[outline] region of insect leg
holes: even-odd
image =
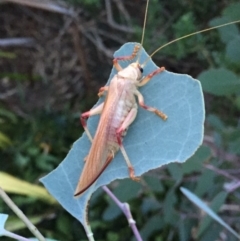
[[[152,107],[145,105],[144,100],[144,98],[142,94],[137,90],[136,89],[134,94],[137,96],[139,104],[141,107],[149,111],[154,113],[164,120],[168,119],[167,118],[167,115],[165,114],[161,111],[153,107]]]
[[[91,116],[95,115],[100,114],[103,108],[104,102],[102,103],[96,107],[92,109],[89,111],[82,113],[80,117],[80,121],[88,137],[91,142],[93,141],[93,139],[87,127],[86,123],[86,119]]]
[[[100,97],[104,95],[104,92],[107,92],[109,88],[108,86],[103,86],[105,87],[101,87],[99,90],[98,96]]]
[[[114,66],[117,70],[118,71],[122,70],[122,68],[118,62],[121,61],[129,61],[134,59],[138,53],[141,47],[140,45],[136,45],[135,44],[134,49],[131,55],[127,56],[118,57],[113,59],[113,64]]]
[[[142,79],[138,85],[139,87],[143,86],[149,82],[153,76],[158,74],[164,71],[165,69],[166,68],[162,67],[160,68],[159,68],[146,76]]]
[[[116,132],[117,139],[120,149],[127,164],[129,171],[129,175],[131,179],[135,181],[139,181],[139,178],[135,176],[134,171],[134,167],[133,167],[122,143],[122,137],[123,133],[134,120],[137,114],[137,108],[135,107],[131,109],[124,121],[120,127]]]

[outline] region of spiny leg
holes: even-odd
[[[87,127],[86,120],[88,118],[91,116],[96,115],[101,113],[103,108],[104,102],[102,103],[96,107],[92,109],[89,111],[82,113],[80,117],[80,121],[88,137],[91,142],[93,141],[93,139]]]
[[[154,113],[164,120],[166,120],[168,116],[161,111],[153,107],[152,107],[145,105],[144,100],[144,98],[141,93],[137,90],[135,92],[136,97],[137,96],[139,103],[140,106],[145,109],[149,111]],[[139,87],[143,86],[149,82],[153,76],[154,76],[164,71],[166,69],[163,67],[161,67],[149,74],[141,80],[141,81],[138,85]]]
[[[99,90],[98,95],[100,97],[104,95],[104,92],[107,92],[109,88],[109,86],[103,86],[105,87],[101,87]]]
[[[134,59],[137,55],[139,50],[140,50],[141,46],[140,45],[136,45],[135,44],[134,49],[131,55],[127,56],[118,57],[113,59],[113,64],[114,66],[117,70],[118,71],[122,70],[122,68],[118,62],[121,61],[129,61]]]
[[[154,76],[164,71],[165,69],[166,68],[162,67],[160,68],[159,68],[146,76],[142,79],[138,85],[139,87],[143,86],[149,82],[153,76]]]
[[[145,105],[144,100],[144,98],[142,94],[137,90],[136,89],[134,94],[137,96],[139,103],[139,105],[143,108],[149,111],[154,113],[164,120],[166,120],[168,118],[166,114],[159,110],[153,107],[152,107]]]
[[[122,137],[123,133],[134,120],[136,116],[137,112],[137,108],[135,107],[133,107],[128,114],[124,121],[120,127],[116,132],[116,133],[118,144],[125,160],[127,164],[129,171],[129,175],[131,179],[135,181],[139,181],[139,178],[135,176],[134,171],[134,167],[133,167],[122,143]]]

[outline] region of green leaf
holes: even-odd
[[[158,215],[153,216],[150,218],[148,220],[144,226],[141,230],[140,233],[143,240],[149,240],[150,235],[155,231],[159,231],[158,232],[163,228],[164,224],[163,218],[158,214]]]
[[[218,68],[220,69],[210,69],[206,71],[203,71],[198,77],[202,84],[203,90],[209,93],[220,96],[226,96],[237,93],[240,93],[240,79],[232,72],[228,70],[223,68]]]
[[[193,156],[186,162],[182,164],[182,168],[183,174],[189,174],[195,171],[200,171],[202,168],[204,160],[205,161],[211,157],[211,151],[209,147],[205,146],[201,146]]]
[[[103,217],[102,217],[104,221],[111,221],[118,217],[118,216],[122,214],[122,213],[121,209],[117,206],[116,205],[114,202],[110,202],[112,203],[107,207],[108,208],[104,210]]]
[[[236,37],[227,43],[226,51],[226,55],[229,60],[233,62],[238,63],[240,62],[240,35],[237,37]]]
[[[204,102],[200,83],[187,75],[176,74],[165,71],[158,75],[154,76],[148,84],[140,89],[145,99],[147,105],[156,107],[168,115],[168,120],[164,122],[158,117],[139,107],[137,118],[129,128],[128,133],[124,139],[123,144],[135,169],[135,175],[140,176],[147,171],[154,169],[172,162],[184,162],[193,154],[202,142],[203,137],[204,109]],[[95,185],[91,186],[79,199],[72,197],[84,165],[84,157],[88,154],[91,144],[84,132],[82,137],[72,145],[73,146],[65,160],[53,171],[47,176],[41,179],[45,186],[49,191],[63,206],[70,213],[84,224],[85,223],[86,209],[87,204],[92,192],[102,185],[106,185],[116,179],[121,179],[129,177],[128,169],[120,151],[117,153],[114,159],[98,179]],[[136,43],[127,43],[120,50],[116,52],[115,56],[125,56],[131,54]],[[89,118],[87,125],[91,133],[95,133],[99,120],[99,115]],[[157,69],[157,66],[150,60],[144,68],[144,76]],[[141,51],[141,55],[140,62],[143,63],[147,57],[146,51]],[[109,79],[111,80],[116,73],[116,69],[113,69]],[[121,61],[122,67],[126,67],[129,63]],[[103,102],[102,98],[98,103]]]
[[[235,21],[239,20],[240,12],[240,2],[235,2],[237,3],[233,3],[229,4],[225,9],[224,8],[223,15],[231,19],[231,21]]]
[[[0,237],[3,236],[8,236],[12,238],[14,237],[11,235],[11,232],[7,231],[4,227],[8,217],[9,216],[5,214],[1,214],[0,212]],[[37,241],[39,240],[35,238],[31,238],[28,240]],[[47,241],[56,241],[58,240],[50,239],[44,239]],[[17,235],[14,236],[16,238],[15,236]]]
[[[164,188],[160,180],[161,179],[159,179],[155,177],[145,175],[144,178],[144,179],[146,183],[152,191],[156,192],[160,192],[160,193],[164,191]]]
[[[240,148],[239,150],[240,142],[240,136],[239,138],[235,140],[230,142],[229,145],[229,151],[232,153],[240,155]]]
[[[240,109],[240,96],[237,96],[235,99],[235,104],[237,107],[239,111]]]
[[[210,170],[205,170],[201,176],[199,177],[196,188],[195,189],[195,193],[199,194],[197,195],[202,195],[210,191],[209,189],[210,188],[214,189],[214,179],[216,176],[216,174]],[[209,188],[205,188],[208,187],[210,187]]]
[[[12,232],[18,230],[25,229],[26,227],[25,223],[23,223],[23,221],[17,217],[13,216],[10,216],[7,221],[5,226],[7,230]],[[45,219],[46,219],[46,214],[42,214],[40,215],[29,216],[28,214],[28,218],[31,222],[31,223],[35,225],[39,223]]]
[[[235,24],[231,24],[233,25],[230,25],[223,27],[217,29],[220,34],[221,38],[221,40],[225,43],[227,43],[239,35],[239,31],[237,25]],[[233,21],[231,18],[224,16],[225,17],[214,18],[214,19],[210,21],[210,26],[212,27],[227,23]],[[239,20],[239,17],[238,18]]]
[[[165,222],[171,224],[175,224],[177,220],[177,217],[176,212],[174,206],[176,204],[177,200],[175,190],[175,188],[171,188],[167,193],[163,204],[163,213],[164,213],[163,217]]]
[[[221,133],[225,128],[224,122],[216,115],[212,114],[210,114],[208,115],[206,120],[208,124],[209,124],[215,129],[219,132]]]
[[[4,149],[5,148],[11,145],[13,143],[11,141],[6,135],[1,132],[0,133],[0,148]]]
[[[0,51],[0,58],[2,58],[13,59],[17,57],[18,56],[14,53],[4,51]]]
[[[5,118],[12,122],[13,123],[17,123],[17,119],[16,115],[12,112],[5,109],[0,108],[0,116]]]
[[[37,198],[48,202],[54,204],[52,203],[56,203],[56,202],[48,193],[44,188],[37,185],[35,185],[14,177],[6,173],[2,172],[0,172],[0,186],[3,190],[7,192],[16,194],[25,195]]]
[[[182,192],[187,198],[201,209],[204,211],[210,216],[217,222],[224,227],[236,237],[239,239],[240,239],[240,235],[235,231],[226,223],[210,208],[194,194],[192,192],[185,188],[181,187],[180,189]]]
[[[220,192],[213,200],[209,206],[214,212],[218,212],[221,207],[224,203],[226,199],[228,194],[225,192]],[[197,235],[198,238],[208,229],[210,225],[213,220],[209,216],[205,216],[200,223]]]
[[[179,235],[179,240],[182,241],[187,241],[191,240],[191,231],[193,228],[194,222],[193,224],[192,220],[187,217],[182,219],[181,219],[178,225]]]
[[[202,236],[200,240],[199,238],[199,241],[212,241],[219,240],[220,236],[221,237],[220,235],[222,231],[222,227],[218,224],[214,222],[210,226]],[[232,240],[228,237],[227,237],[226,241],[230,241]],[[234,236],[234,241],[236,241],[235,238]]]
[[[140,183],[136,182],[133,182],[133,181],[129,179],[125,179],[118,183],[117,187],[114,188],[113,192],[122,202],[126,202],[135,197],[137,193],[138,193],[140,189],[141,191],[141,187]]]
[[[162,206],[156,198],[150,197],[149,198],[145,197],[142,202],[141,209],[142,213],[144,214],[149,212],[152,211],[156,212],[156,210],[160,210],[160,209]]]
[[[183,177],[182,166],[181,166],[177,163],[170,163],[167,167],[168,170],[173,179],[177,182],[181,181],[182,177]]]

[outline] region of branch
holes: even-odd
[[[24,214],[15,204],[4,191],[0,186],[0,196],[4,201],[12,210],[25,224],[35,237],[40,241],[46,241],[44,237],[42,235],[38,230]]]
[[[0,39],[0,45],[1,47],[18,46],[23,46],[30,45],[34,44],[34,39],[32,38],[24,38],[18,37],[20,38],[10,38]]]
[[[132,33],[135,31],[131,28],[127,27],[126,26],[117,24],[113,19],[112,12],[112,10],[110,0],[105,0],[106,9],[107,17],[108,24],[112,27],[116,29],[124,32]]]
[[[64,7],[62,7],[53,2],[44,0],[5,0],[4,3],[6,3],[8,2],[17,4],[26,5],[26,6],[36,8],[45,10],[55,12],[72,16],[73,14],[73,12],[71,10]]]
[[[134,234],[137,241],[142,241],[142,239],[136,225],[136,223],[132,216],[130,209],[130,207],[128,203],[124,203],[120,202],[118,198],[109,190],[107,186],[103,186],[102,188],[117,205],[122,211],[125,215],[132,230]]]

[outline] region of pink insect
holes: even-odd
[[[112,79],[109,86],[101,87],[98,96],[103,96],[106,91],[107,93],[106,99],[103,103],[91,110],[82,114],[80,119],[88,137],[93,142],[88,155],[74,195],[77,196],[81,194],[93,184],[113,159],[116,152],[120,149],[127,164],[130,178],[133,180],[139,180],[139,178],[135,176],[134,169],[124,148],[122,141],[127,129],[136,117],[138,108],[137,100],[141,107],[155,114],[164,120],[168,117],[161,111],[153,107],[147,106],[144,102],[144,98],[137,88],[143,86],[149,82],[153,76],[158,74],[165,70],[164,66],[142,78],[143,66],[136,62],[129,64],[126,68],[122,68],[119,62],[133,60],[140,52],[141,44],[135,45],[132,55],[120,57],[113,59],[113,64],[118,72]],[[85,120],[89,117],[97,114],[101,114],[100,120],[96,132],[94,139],[93,140],[90,133],[87,128]]]

